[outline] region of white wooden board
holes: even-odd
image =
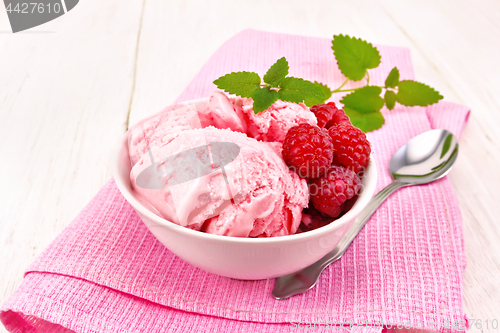
[[[468,262],[464,284],[464,306],[468,317],[485,320],[500,319],[500,225],[497,221],[500,211],[500,177],[497,170],[500,163],[500,86],[496,81],[500,74],[500,2],[493,0],[460,0],[296,1],[154,1],[82,0],[72,11],[58,19],[23,33],[12,34],[4,10],[0,10],[0,190],[0,303],[4,302],[22,281],[23,272],[32,261],[71,221],[105,182],[110,179],[110,155],[120,135],[125,132],[128,118],[131,124],[173,102],[212,54],[224,41],[246,28],[330,38],[339,32],[363,38],[373,43],[410,47],[417,79],[438,89],[448,100],[468,105],[472,110],[470,121],[462,136],[459,160],[449,176],[456,191],[463,215]],[[474,327],[470,332],[482,332]]]

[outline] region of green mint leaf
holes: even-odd
[[[380,111],[376,111],[368,113],[362,113],[344,106],[344,110],[350,119],[351,123],[356,127],[365,132],[369,132],[377,129],[383,126],[385,121],[383,116]]]
[[[320,97],[316,96],[317,95],[311,96],[310,96],[304,99],[304,103],[309,107],[313,106],[314,105],[321,104],[325,103],[326,100],[331,97],[332,93],[332,91],[325,85],[316,81],[313,84],[319,87],[323,93],[324,94]]]
[[[304,80],[299,78],[291,77],[285,77],[281,82],[279,86],[280,89],[278,93],[281,100],[295,103],[306,102],[306,105],[310,106],[315,105],[313,103],[318,104],[317,101],[326,101],[325,97],[322,87],[310,81]]]
[[[395,92],[390,90],[386,90],[384,97],[385,103],[388,109],[391,110],[394,108],[396,101],[396,94]]]
[[[279,59],[278,59],[276,63],[272,65],[264,76],[263,78],[264,82],[268,84],[273,87],[278,87],[280,83],[288,74],[289,70],[289,66],[287,60],[283,57]]]
[[[399,81],[399,70],[396,68],[398,67],[394,67],[389,74],[385,81],[385,87],[388,88],[394,88],[398,85]]]
[[[365,86],[343,97],[340,102],[345,106],[361,113],[368,113],[378,111],[383,107],[384,103],[384,99],[380,95],[382,91],[382,88],[375,86]]]
[[[334,35],[332,42],[332,48],[340,70],[345,77],[355,81],[359,81],[365,77],[367,69],[376,68],[380,63],[381,57],[377,49],[372,44],[360,39],[342,35]]]
[[[323,103],[327,100],[332,96],[332,92],[328,86],[319,82],[315,81],[314,80],[314,84],[318,85],[322,89],[324,96],[325,94],[325,98],[321,103],[317,103],[319,104]]]
[[[404,80],[399,82],[398,86],[397,99],[398,102],[406,106],[425,106],[430,105],[436,103],[443,98],[439,93],[431,87],[419,82],[410,80]]]
[[[253,97],[253,107],[254,113],[258,113],[266,110],[279,98],[277,90],[271,90],[270,87],[262,87],[254,93]]]
[[[257,73],[243,71],[245,72],[234,72],[223,76],[215,80],[213,83],[217,85],[218,88],[223,90],[228,93],[238,95],[242,97],[252,97],[260,89],[261,79]]]

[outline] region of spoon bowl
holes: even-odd
[[[312,288],[316,283],[322,271],[329,265],[340,258],[374,212],[393,192],[402,187],[412,185],[425,184],[443,177],[449,172],[458,155],[458,141],[452,133],[443,129],[435,129],[423,133],[411,139],[394,153],[389,164],[389,170],[394,180],[371,199],[367,206],[362,210],[341,240],[333,250],[313,264],[294,273],[277,278],[275,287],[272,294],[276,299],[285,299],[291,296],[302,293]]]
[[[435,129],[423,133],[413,138],[395,152],[390,161],[389,166],[389,171],[394,179],[407,184],[423,184],[431,182],[442,177],[449,172],[458,155],[458,143],[456,138],[451,132],[441,129]]]

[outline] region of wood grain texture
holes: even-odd
[[[130,2],[85,0],[65,16],[25,33],[16,34],[0,33],[0,133],[1,137],[0,152],[3,162],[0,166],[0,302],[4,301],[20,283],[25,268],[62,230],[111,176],[108,166],[113,147],[127,126],[173,102],[212,54],[228,38],[247,28],[328,38],[340,33],[361,37],[373,43],[407,47],[411,49],[416,78],[436,88],[448,100],[468,105],[473,113],[460,141],[460,157],[449,176],[457,194],[463,216],[468,263],[464,284],[464,308],[470,318],[486,320],[500,319],[500,225],[497,221],[500,211],[500,176],[497,170],[500,163],[500,86],[496,81],[500,74],[500,67],[496,64],[500,55],[500,2],[493,0],[459,0],[433,1],[429,0],[327,1],[215,1],[211,2],[138,0]],[[5,12],[0,9],[0,32],[10,30]],[[484,327],[473,327],[470,332],[490,332]]]
[[[118,139],[124,133],[132,90],[133,74],[142,1],[131,2],[123,7],[119,1],[100,1],[87,0],[81,2],[75,9],[62,17],[28,32],[16,34],[0,34],[0,133],[1,137],[0,150],[0,262],[0,302],[3,303],[22,281],[24,271],[38,254],[62,231],[111,176],[109,167],[111,154]],[[0,31],[9,30],[7,18],[2,8],[0,20]]]

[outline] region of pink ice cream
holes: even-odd
[[[190,105],[175,105],[166,108],[159,113],[151,117],[145,119],[136,124],[128,131],[129,143],[129,154],[132,166],[136,164],[143,155],[148,153],[148,147],[158,147],[167,144],[177,137],[183,131],[196,128],[202,128],[198,114],[198,108],[202,108],[194,104]]]
[[[247,129],[247,120],[241,108],[242,102],[240,98],[231,100],[223,93],[218,91],[214,91],[209,98],[208,104],[199,111],[200,120],[203,127],[212,126],[223,129],[227,128],[239,132],[246,133]]]
[[[151,155],[145,153],[132,169],[131,179],[134,190],[155,208],[162,217],[182,226],[215,234],[242,237],[275,236],[292,234],[296,232],[301,220],[301,212],[308,204],[308,192],[307,183],[287,167],[278,151],[276,144],[258,141],[243,134],[225,129],[218,129],[211,126],[203,129],[186,130],[169,143],[151,150]],[[151,189],[139,187],[136,180],[141,173],[152,165],[151,160],[157,161],[197,147],[210,146],[211,158],[215,160],[214,143],[229,142],[236,144],[239,148],[238,156],[223,168],[215,168],[212,162],[212,169],[209,173],[201,174],[195,170],[201,164],[206,163],[210,164],[210,155],[196,154],[176,164],[176,168],[161,179],[165,188]],[[181,175],[192,174],[196,175],[182,183],[178,183],[174,180]]]
[[[251,99],[241,99],[242,104],[241,109],[248,120],[248,124],[247,134],[259,140],[271,142],[271,141],[283,143],[287,132],[292,127],[302,123],[308,123],[311,125],[317,125],[317,121],[315,115],[302,103],[297,104],[278,100],[266,111],[255,114],[253,110],[253,103]]]
[[[133,188],[143,202],[147,202],[158,215],[181,226],[214,234],[241,237],[268,237],[295,234],[301,221],[303,209],[308,206],[309,196],[307,182],[286,166],[281,155],[281,144],[288,129],[304,121],[316,125],[315,115],[302,105],[277,101],[268,111],[254,115],[250,99],[228,98],[224,93],[214,92],[207,102],[172,106],[134,126],[129,132],[129,152],[132,166],[131,179]]]
[[[245,133],[250,137],[254,138],[260,141],[283,143],[286,134],[290,128],[304,122],[308,123],[312,125],[317,125],[317,121],[315,115],[302,103],[298,104],[279,100],[265,111],[256,114],[253,110],[253,100],[245,98],[229,98],[222,92],[216,91],[210,96],[208,106],[200,111],[200,116],[202,127],[211,125],[218,128],[228,128],[234,131]]]

